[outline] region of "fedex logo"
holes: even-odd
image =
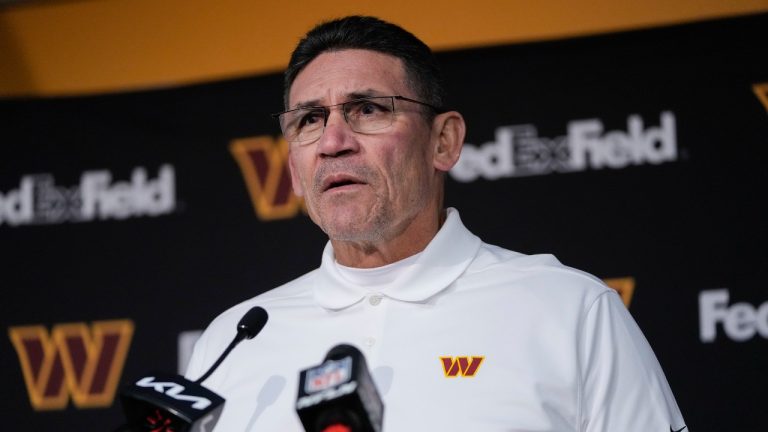
[[[443,356],[440,359],[444,371],[445,377],[452,378],[459,376],[464,377],[474,377],[476,374],[485,357],[483,356],[474,356],[470,357],[466,356],[459,356],[455,357]]]
[[[677,144],[676,119],[673,112],[665,111],[660,114],[659,126],[648,126],[639,114],[628,115],[626,130],[607,130],[602,120],[595,118],[568,122],[566,135],[553,138],[540,137],[534,124],[502,126],[496,128],[494,140],[480,145],[465,143],[459,161],[449,172],[455,181],[466,183],[482,178],[489,180],[514,177],[542,175],[604,169],[621,169],[633,165],[658,164],[677,161]]]
[[[110,219],[121,220],[136,217],[158,217],[172,213],[176,208],[176,180],[174,167],[168,163],[159,167],[157,178],[152,179],[144,167],[133,168],[129,181],[115,181],[110,170],[93,170],[82,173],[79,185],[69,187],[56,184],[53,174],[43,173],[22,176],[19,187],[4,193],[0,190],[0,226],[6,224],[12,227],[24,225],[46,224],[50,225],[68,222],[85,222]]]
[[[699,296],[700,324],[700,338],[703,343],[710,343],[716,341],[718,324],[721,324],[726,337],[734,341],[741,342],[749,340],[758,335],[764,338],[768,338],[768,300],[758,306],[744,302],[733,303],[729,305],[730,301],[730,293],[728,289],[703,290]]]

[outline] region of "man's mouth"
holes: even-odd
[[[323,181],[322,191],[325,192],[345,187],[346,186],[365,184],[363,181],[352,176],[346,175],[334,175],[330,176]]]

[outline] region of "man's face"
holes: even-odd
[[[421,112],[421,105],[396,99],[394,123],[382,130],[367,134],[353,132],[344,119],[340,107],[331,109],[324,133],[317,142],[304,146],[291,144],[290,163],[294,192],[304,197],[311,217],[332,240],[371,243],[387,241],[403,233],[421,213],[437,214],[439,178],[432,163],[431,127]],[[389,96],[398,95],[419,99],[406,83],[406,76],[401,59],[374,51],[352,49],[324,53],[318,56],[298,74],[290,90],[289,101],[291,108],[301,105],[334,105],[364,96]]]

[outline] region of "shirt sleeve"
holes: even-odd
[[[663,432],[683,430],[685,424],[663,372],[648,342],[616,293],[610,291],[600,294],[588,310],[584,320],[579,343],[579,357],[582,388],[580,394],[580,430],[587,432]]]

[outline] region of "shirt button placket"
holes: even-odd
[[[384,299],[384,295],[380,293],[373,293],[368,296],[367,300],[370,308],[368,312],[371,315],[367,332],[362,339],[362,343],[366,350],[366,355],[374,355],[374,353],[378,351],[379,346],[376,345],[380,342],[380,334],[384,325],[384,308],[382,304]]]

